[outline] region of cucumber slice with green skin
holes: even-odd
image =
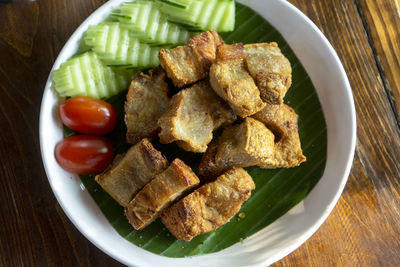
[[[162,17],[161,19],[160,17],[160,22],[156,32],[157,40],[152,44],[157,44],[161,45],[164,44],[168,44],[168,34],[169,28],[171,24],[167,22],[166,18]],[[185,32],[187,31],[183,31],[181,32]]]
[[[160,7],[161,12],[167,15],[169,19],[172,19],[177,21],[190,22],[195,22],[194,19],[195,11],[197,11],[193,8],[198,5],[198,1],[194,0],[194,2],[186,9],[179,8],[165,3],[161,4]]]
[[[149,16],[147,26],[145,30],[146,33],[148,33],[148,42],[152,42],[156,40],[156,34],[159,26],[159,22],[161,17],[161,14],[158,8],[153,8],[153,9]]]
[[[180,31],[178,38],[178,42],[177,43],[181,44],[186,42],[191,36],[190,32],[186,31]]]
[[[224,13],[221,19],[220,26],[221,28],[226,29],[231,29],[232,27],[232,31],[233,31],[235,24],[235,14],[236,10],[235,9],[235,5],[229,5],[228,8],[226,8]]]
[[[144,45],[141,44],[139,50],[138,66],[141,67],[146,67],[149,63],[146,59],[150,58],[151,52],[150,54],[151,50],[150,46]]]
[[[186,8],[191,4],[192,0],[156,0],[159,2],[163,3],[167,3],[167,4],[181,8]]]
[[[174,44],[174,43],[178,43],[179,36],[180,32],[179,31],[179,27],[176,25],[170,25],[169,28],[168,34],[167,43]]]
[[[187,21],[180,20],[168,19],[169,22],[173,24],[175,24],[183,28],[184,28],[190,32],[196,31],[197,32],[202,31],[202,27],[200,25]]]
[[[156,40],[156,36],[157,30],[159,26],[159,22],[161,15],[160,11],[156,8],[152,8],[152,9],[149,14],[146,24],[146,25],[141,26],[145,29],[141,30],[133,30],[132,24],[133,25],[135,24],[131,23],[121,23],[121,27],[123,27],[129,29],[130,31],[131,36],[139,39],[143,42],[150,43],[154,42]],[[134,28],[138,28],[140,27],[136,27]]]
[[[153,48],[152,46],[150,53],[150,58],[151,60],[150,65],[158,65],[159,63],[159,59],[158,57],[160,49],[158,48]]]
[[[104,65],[96,54],[95,52],[90,51],[74,57],[63,63],[58,70],[53,71],[53,83],[54,89],[58,92],[60,96],[75,96],[79,95],[84,96],[89,96],[97,98],[103,98],[112,96],[124,90],[126,90],[134,73],[132,70],[119,70],[117,71]]]
[[[207,4],[209,5],[205,5],[196,9],[196,11],[198,11],[195,18],[194,18],[199,25],[202,25],[202,27],[207,27],[208,25],[208,21],[214,19],[212,16],[219,2],[215,1],[207,1],[211,3]]]
[[[139,67],[139,55],[140,43],[136,40],[132,40],[130,47],[129,45],[128,53],[128,57],[126,62],[121,64],[127,65],[132,65],[132,67]],[[129,64],[128,63],[129,61]]]
[[[233,31],[235,24],[235,4],[234,0],[192,0],[192,2],[184,9],[168,3],[169,2],[164,2],[160,3],[160,8],[161,12],[167,15],[169,21],[184,27],[191,31],[195,30],[196,31],[202,30],[202,31],[214,29],[219,32],[224,32]]]
[[[148,44],[140,43],[139,39],[133,37],[128,29],[121,27],[119,22],[108,22],[99,25],[91,26],[85,34],[85,38],[84,38],[86,45],[92,47],[92,49],[105,64],[111,66],[130,65],[136,68],[143,67],[153,67],[159,64],[157,56],[155,59],[152,53],[147,53],[144,55],[140,55],[140,61],[138,58],[139,48],[146,52],[149,49],[154,49],[159,50],[159,48],[150,47]]]
[[[168,30],[171,27],[176,27],[176,25],[169,22],[166,17],[161,14],[160,6],[157,2],[147,1],[138,1],[131,3],[124,3],[122,6],[111,13],[111,17],[119,21],[122,28],[128,29],[131,36],[138,39],[142,42],[154,45],[155,44],[163,45],[168,44],[181,44],[185,42],[183,39],[184,36],[189,36],[189,32],[186,30],[179,27],[175,29],[179,31],[178,35],[183,37],[181,38],[176,38],[176,32]],[[190,3],[192,0],[178,0],[184,3]],[[175,36],[167,36],[170,31]],[[171,40],[176,40],[172,43],[170,43]]]
[[[137,1],[132,3],[126,3],[122,5],[120,10],[121,14],[126,16],[124,18],[118,17],[117,18],[123,25],[128,26],[130,30],[134,31],[145,32],[147,24],[149,20],[149,15],[154,7],[154,4],[151,2],[142,3]],[[113,12],[110,16],[113,17]]]
[[[131,39],[129,36],[128,32],[123,32],[127,30],[122,30],[119,37],[118,44],[118,48],[115,57],[116,62],[124,62],[128,56],[128,51]]]

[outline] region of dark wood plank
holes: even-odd
[[[22,3],[18,2],[12,4],[4,5],[0,10],[0,17],[2,18],[2,22],[0,24],[0,36],[21,54],[28,57],[31,53],[33,45],[33,40],[36,34],[37,30],[39,15],[39,7],[38,2]],[[22,18],[29,18],[29,23]]]
[[[0,170],[0,240],[0,266],[118,266],[117,262],[106,255],[89,242],[70,222],[59,207],[49,185],[42,166],[38,136],[39,111],[43,89],[51,67],[58,53],[75,28],[96,8],[105,1],[56,0],[45,0],[41,1],[17,1],[11,4],[0,4],[0,155],[1,159]]]
[[[367,27],[371,35],[369,35],[371,44],[374,50],[376,60],[388,95],[389,101],[393,102],[393,107],[397,115],[398,125],[400,126],[399,117],[400,119],[400,36],[399,32],[400,26],[400,0],[379,0],[375,1],[361,0],[357,0],[358,4],[360,7],[360,12],[364,19]]]
[[[274,266],[400,266],[400,260],[400,229],[399,224],[400,216],[399,180],[400,174],[398,166],[400,154],[399,145],[400,137],[395,116],[389,101],[369,43],[367,33],[355,2],[348,0],[341,1],[337,0],[320,1],[316,0],[289,0],[312,19],[328,38],[337,52],[342,61],[350,80],[356,105],[358,138],[355,158],[350,177],[343,194],[333,212],[319,230],[300,248]]]

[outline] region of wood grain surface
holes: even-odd
[[[279,266],[400,266],[400,127],[400,14],[399,0],[289,0],[313,20],[333,45],[344,65],[352,87],[357,113],[357,147],[350,177],[342,196],[328,219],[312,237],[295,251],[274,265]],[[38,136],[39,112],[44,85],[55,58],[76,27],[106,0],[42,0],[38,1],[15,1],[9,4],[0,4],[0,201],[0,266],[116,266],[120,264],[96,248],[76,229],[65,215],[53,195],[42,166]]]

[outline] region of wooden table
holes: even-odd
[[[353,167],[343,194],[330,216],[318,231],[304,244],[290,255],[274,265],[279,266],[372,266],[400,266],[400,81],[400,0],[291,0],[291,2],[309,16],[328,38],[342,60],[351,84],[356,105],[358,138]],[[29,1],[14,0],[12,4],[0,4],[0,169],[0,266],[76,266],[107,266],[119,264],[94,246],[84,238],[66,217],[53,195],[42,166],[38,137],[39,111],[43,89],[51,67],[60,50],[76,27],[106,0],[51,0]]]

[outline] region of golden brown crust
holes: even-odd
[[[125,105],[125,121],[127,128],[126,138],[128,143],[135,144],[143,138],[148,138],[152,140],[155,140],[159,131],[157,121],[164,112],[168,105],[169,100],[168,95],[169,91],[169,87],[166,81],[166,75],[162,68],[156,67],[148,73],[151,75],[147,75],[141,72],[137,74],[132,81],[127,94]]]
[[[208,143],[212,140],[212,132],[219,127],[233,122],[237,118],[233,112],[213,91],[207,81],[201,81],[184,90],[182,90],[172,97],[171,101],[164,115],[160,117],[158,123],[161,128],[160,137],[161,143],[168,143],[176,141],[179,146],[185,150],[193,152],[202,152],[206,151]]]
[[[285,95],[291,84],[291,72],[292,72],[289,60],[284,56],[276,43],[272,42],[273,43],[266,43],[248,44],[244,46],[245,58],[246,65],[251,75],[255,80],[261,94],[261,97],[264,102],[268,102],[272,104],[282,104],[283,98]]]
[[[141,189],[127,206],[125,210],[125,215],[134,228],[137,230],[143,229],[145,227],[157,218],[158,213],[170,205],[170,203],[179,198],[183,193],[199,184],[199,180],[189,166],[179,159],[175,159],[167,169],[158,175]]]
[[[260,112],[254,115],[253,117],[261,121],[275,133],[275,144],[274,153],[269,157],[262,159],[258,165],[263,168],[283,168],[296,167],[306,160],[306,158],[302,152],[297,123],[298,116],[292,108],[284,104],[280,105],[275,105],[267,104],[265,108]]]
[[[231,166],[246,167],[256,165],[259,159],[262,158],[268,157],[273,154],[274,142],[274,135],[263,123],[250,117],[245,119],[243,123],[234,126],[226,127],[218,141],[218,151],[215,158],[218,165],[223,165],[227,164]]]
[[[173,49],[161,49],[159,53],[159,57],[160,63],[163,68],[166,72],[168,76],[176,87],[180,88],[197,81],[201,79],[204,79],[207,75],[202,65],[197,60],[196,56],[191,48],[187,46],[179,46]]]
[[[188,40],[184,46],[179,46],[173,49],[161,49],[159,55],[160,63],[161,65],[167,73],[168,77],[172,79],[174,85],[180,88],[190,84],[194,83],[207,77],[211,64],[215,61],[216,49],[223,41],[221,37],[214,31],[206,31]]]
[[[227,101],[236,114],[243,118],[251,115],[263,109],[265,105],[260,97],[260,93],[254,82],[253,78],[249,74],[245,66],[243,59],[243,44],[236,44],[232,45],[222,44],[217,49],[217,59],[210,69],[210,82],[215,92],[222,98]]]
[[[161,128],[160,137],[160,143],[169,143],[175,141],[179,141],[180,147],[188,151],[197,152],[204,152],[212,138],[213,123],[211,114],[207,112],[207,107],[198,98],[199,90],[188,88],[173,96],[170,104],[165,114],[159,119],[158,123]]]
[[[217,52],[217,57],[218,61],[237,60],[243,61],[244,57],[244,47],[242,43],[236,43],[230,45],[226,44],[222,44],[218,47]]]
[[[284,76],[278,73],[268,72],[261,72],[256,74],[255,80],[260,92],[261,99],[265,102],[269,102],[270,103],[279,105],[283,103],[283,99],[289,87],[291,82],[291,78],[287,76]]]
[[[274,153],[274,135],[262,122],[248,117],[241,124],[230,126],[225,128],[222,134],[218,139],[217,144],[213,142],[210,147],[203,156],[202,160],[199,167],[199,174],[203,180],[212,179],[226,170],[233,167],[243,167],[254,166],[258,164],[260,159],[268,157]]]
[[[240,209],[243,202],[250,198],[251,192],[255,187],[254,183],[250,175],[243,168],[234,168],[219,176],[216,181],[204,185],[196,190],[161,213],[161,219],[164,224],[175,237],[181,240],[189,241],[198,235],[215,230],[230,220]]]
[[[218,142],[217,140],[213,140],[209,145],[205,153],[203,154],[202,159],[199,166],[199,177],[200,177],[202,181],[209,181],[213,180],[217,177],[225,172],[231,168],[232,166],[227,165],[223,165],[221,166],[216,163],[216,159],[215,157],[217,153],[218,149]]]
[[[180,94],[178,93],[172,97],[170,101],[167,109],[165,113],[160,117],[158,121],[158,125],[159,125],[161,130],[159,134],[160,140],[161,143],[165,144],[170,143],[175,141],[176,139],[174,132],[171,130],[175,128],[175,124],[174,119],[175,118],[179,117],[180,113],[181,113],[180,108],[184,103],[184,97],[182,93]]]
[[[125,155],[121,156],[117,155],[114,161],[108,169],[95,177],[96,182],[112,197],[121,205],[125,207],[139,190],[156,175],[162,172],[168,166],[168,162],[164,156],[152,146],[152,145],[147,139],[143,139],[138,143],[127,151]]]
[[[207,72],[211,65],[216,59],[216,51],[218,46],[224,43],[223,39],[219,35],[215,30],[210,30],[197,35],[191,38],[187,41],[186,45],[192,48],[193,51],[196,56],[197,60],[204,68]]]
[[[201,94],[198,100],[202,101],[207,108],[207,111],[211,116],[213,123],[213,129],[214,131],[224,126],[230,125],[236,120],[237,116],[227,103],[216,94],[213,90],[208,80],[203,80],[205,81],[198,82],[197,85],[201,91]]]

